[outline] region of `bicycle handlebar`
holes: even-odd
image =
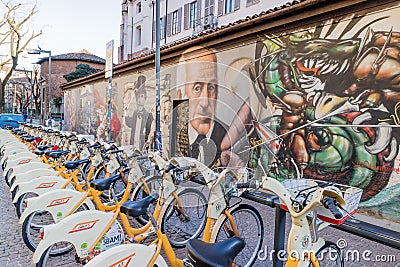
[[[260,185],[259,181],[254,180],[254,181],[247,182],[243,183],[238,183],[236,184],[236,188],[241,189],[257,189],[261,186]]]
[[[322,202],[323,206],[327,209],[333,214],[336,219],[340,219],[344,216],[342,214],[337,207],[340,204],[334,198],[330,197],[324,196]]]

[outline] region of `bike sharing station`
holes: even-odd
[[[394,56],[399,50],[398,1],[339,1],[304,1],[273,10],[268,10],[257,16],[239,22],[229,27],[207,31],[199,37],[165,46],[160,55],[161,70],[155,76],[153,51],[112,68],[112,78],[105,79],[102,72],[64,85],[66,121],[64,125],[66,131],[95,136],[99,140],[109,139],[124,146],[134,143],[140,151],[157,138],[168,158],[192,158],[207,165],[222,169],[230,164],[249,168],[252,176],[257,170],[262,170],[256,181],[234,181],[234,192],[241,192],[240,197],[275,208],[274,252],[292,248],[298,251],[324,248],[323,238],[317,238],[318,228],[329,226],[400,250],[400,232],[351,218],[357,210],[377,220],[389,220],[395,224],[400,222],[398,161],[399,150],[398,86],[394,78],[398,76],[399,60]],[[171,215],[166,207],[162,214],[147,213],[133,203],[119,205],[116,197],[113,202],[121,209],[116,214],[141,218],[154,227],[158,240],[149,248],[139,244],[129,244],[119,251],[117,246],[106,250],[88,262],[94,266],[99,259],[111,259],[120,252],[122,259],[133,261],[132,251],[136,249],[161,266],[167,266],[166,260],[158,253],[164,248],[168,259],[173,266],[184,266],[189,263],[176,257],[168,244],[182,245],[181,240],[167,241],[163,232],[162,215]],[[216,198],[207,201],[214,209],[207,209],[206,228],[218,227],[202,239],[218,241],[219,229],[238,211],[227,203],[218,202]],[[208,69],[209,80],[213,81],[207,85],[207,106],[185,85],[195,84],[196,75],[203,67]],[[194,112],[200,107],[206,109],[212,122],[204,133],[196,127]],[[96,245],[100,239],[90,241],[80,240],[79,252],[83,258]],[[189,241],[189,255],[197,259],[204,254],[198,249],[204,245],[198,241]],[[292,261],[290,266],[306,266],[318,264],[310,253],[306,261]],[[291,231],[298,235],[290,235],[285,247],[286,221],[289,212],[293,222]],[[256,232],[263,233],[264,227],[259,215],[254,215]],[[79,229],[89,229],[92,225],[83,223],[95,221],[73,221]],[[108,243],[121,241],[112,226],[113,235],[105,239]],[[154,135],[153,112],[162,123]],[[158,161],[159,170],[169,173],[168,162]],[[206,249],[216,262],[220,258],[215,253],[218,242],[213,249]],[[43,255],[35,255],[35,260],[45,262],[46,247],[42,246]],[[132,121],[142,121],[143,129],[129,126]],[[105,189],[108,183],[92,184],[95,190]],[[239,206],[249,214],[259,214],[247,206]],[[284,266],[276,255],[273,260],[273,266]],[[172,193],[176,181],[169,181],[168,193]],[[239,240],[233,240],[232,247],[243,247]],[[156,198],[147,192],[149,204]],[[185,216],[178,216],[177,222],[185,222]],[[249,261],[239,253],[236,259]],[[154,99],[160,102],[155,113]],[[78,217],[73,215],[62,220],[72,220]],[[169,205],[178,197],[171,195]],[[228,233],[235,235],[238,231],[233,228]],[[222,181],[221,173],[213,175]],[[216,157],[207,158],[212,151]],[[227,154],[231,162],[225,162]],[[13,177],[7,177],[10,184]]]

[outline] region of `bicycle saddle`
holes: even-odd
[[[34,154],[41,156],[46,152],[43,150],[38,149],[34,151]]]
[[[134,217],[138,217],[146,214],[148,208],[151,203],[158,199],[159,195],[156,193],[148,196],[142,199],[135,201],[128,201],[122,204],[120,211],[125,214]]]
[[[208,243],[198,239],[193,239],[189,240],[186,247],[187,249],[187,255],[190,261],[197,267],[231,267],[235,257],[245,246],[245,241],[242,239],[237,237],[233,237],[224,241],[216,243]]]
[[[86,163],[87,163],[91,160],[87,159],[83,159],[81,160],[73,161],[69,161],[65,163],[65,166],[66,168],[72,170],[70,169],[75,169],[80,165]]]
[[[51,146],[43,145],[41,145],[37,147],[37,149],[44,152],[44,150],[51,148]]]
[[[100,179],[94,180],[90,182],[90,186],[96,190],[100,191],[104,191],[109,189],[112,183],[113,183],[121,178],[121,174],[119,173],[117,174],[105,179]]]
[[[23,137],[23,139],[24,141],[29,143],[34,141],[35,139],[35,137]]]
[[[70,153],[70,150],[56,150],[49,153],[49,155],[50,157],[55,158],[59,158],[63,155]]]

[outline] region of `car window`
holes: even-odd
[[[15,115],[1,114],[0,116],[0,120],[5,121],[11,121],[24,122],[24,119],[22,115]]]

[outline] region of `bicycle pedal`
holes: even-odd
[[[187,258],[183,259],[183,261],[184,267],[194,267],[193,264],[188,260],[190,259],[185,259]]]
[[[188,217],[186,217],[181,214],[177,217],[179,218],[181,222],[186,222],[184,223],[189,222],[190,222],[190,218]]]
[[[138,243],[135,239],[126,235],[125,237],[126,243],[134,244]]]

